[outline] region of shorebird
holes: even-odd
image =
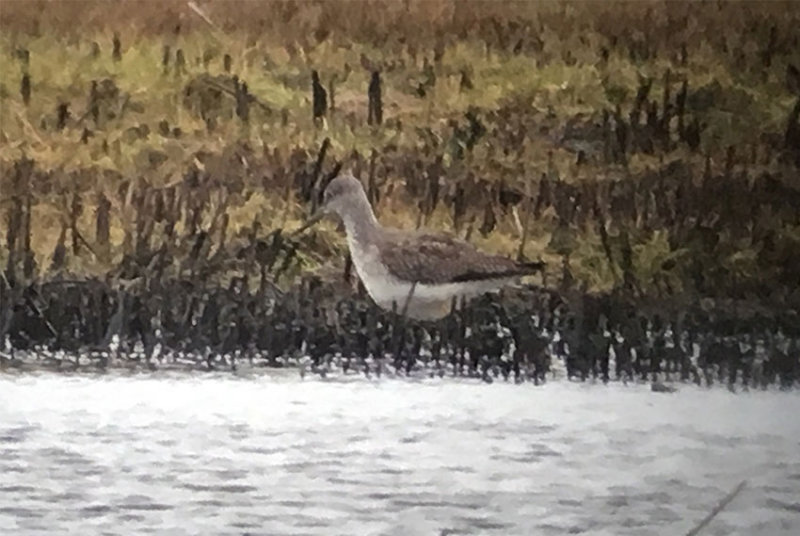
[[[442,318],[451,312],[453,305],[516,282],[522,277],[543,270],[543,262],[518,262],[505,257],[482,252],[466,241],[444,234],[402,230],[382,226],[377,219],[360,181],[348,172],[334,179],[325,187],[321,208],[295,233],[300,233],[328,215],[337,215],[343,222],[352,261],[358,275],[369,295],[378,306],[420,320],[434,320]]]

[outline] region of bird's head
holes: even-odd
[[[360,208],[365,204],[369,206],[362,184],[350,172],[346,172],[331,180],[324,190],[321,204],[316,211],[295,234],[301,233],[327,216],[335,215],[342,219],[354,208]]]
[[[364,191],[360,181],[353,176],[349,171],[335,178],[328,184],[323,193],[322,204],[319,209],[322,212],[327,215],[331,215],[335,214],[341,217],[345,214],[350,206],[361,201],[364,196]]]

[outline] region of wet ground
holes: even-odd
[[[800,392],[754,391],[736,394],[684,385],[677,394],[654,393],[645,385],[551,383],[539,387],[467,380],[334,379],[299,378],[296,371],[257,375],[163,373],[128,375],[7,374],[0,377],[0,534],[398,534],[546,534],[641,535],[685,534],[742,480],[748,485],[702,533],[710,535],[742,534],[777,535],[800,534]]]

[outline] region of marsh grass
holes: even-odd
[[[647,221],[661,202],[642,191],[631,197],[635,218],[614,218],[607,207],[609,184],[666,175],[687,187],[704,177],[740,175],[752,183],[767,175],[791,191],[797,170],[787,141],[797,93],[788,73],[800,63],[798,9],[791,3],[530,3],[442,2],[207,2],[198,5],[211,24],[182,2],[5,2],[1,12],[0,151],[3,222],[12,221],[14,203],[31,196],[29,244],[39,278],[47,275],[57,248],[77,233],[95,247],[97,200],[102,196],[110,201],[107,253],[94,255],[82,243],[65,253],[62,269],[74,274],[100,275],[114,270],[135,250],[136,234],[148,226],[148,192],[182,191],[185,202],[172,226],[176,239],[164,237],[163,221],[151,224],[145,250],[175,243],[177,264],[201,229],[219,239],[223,214],[227,239],[241,238],[254,229],[260,240],[299,224],[307,211],[308,195],[298,195],[325,138],[331,141],[324,168],[339,160],[375,182],[381,219],[406,228],[422,224],[458,232],[492,251],[517,255],[525,233],[524,255],[547,259],[552,285],[568,274],[580,288],[603,293],[622,286],[626,269],[642,294],[724,293],[743,284],[757,294],[792,270],[798,213],[786,207],[750,211],[763,228],[749,236],[733,236],[698,262],[707,247],[678,220],[702,214],[704,208]],[[187,104],[187,86],[208,75],[227,81],[235,74],[260,104],[250,104],[246,121],[237,116],[235,97],[223,92],[202,112]],[[344,249],[334,225],[327,225],[296,251],[295,276],[332,257],[341,263]],[[382,73],[383,125],[367,125],[367,87],[373,70]],[[311,115],[310,70],[318,70],[330,107],[320,124]],[[14,164],[29,158],[36,169],[23,186],[12,186]],[[769,232],[779,234],[770,266],[757,257]],[[508,190],[520,199],[510,205],[498,204],[499,192]],[[430,203],[433,173],[441,186],[439,203]],[[719,275],[699,284],[692,274],[706,269]],[[583,193],[583,209],[563,207]],[[21,93],[26,75],[31,93],[26,105]],[[191,174],[200,176],[201,189],[186,184]],[[725,239],[725,217],[713,231]],[[8,247],[0,249],[0,262],[9,263]],[[543,195],[543,180],[552,180],[551,194]],[[607,223],[605,245],[597,221]],[[682,116],[675,112],[684,86]],[[93,84],[109,93],[92,97]]]

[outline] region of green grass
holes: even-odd
[[[607,22],[617,20],[643,39],[649,34],[637,9],[618,5],[595,15],[596,5],[566,4],[562,23],[554,6],[535,13],[540,50],[519,53],[490,43],[481,30],[461,36],[444,22],[431,22],[449,28],[441,63],[435,66],[436,85],[421,99],[415,88],[424,77],[423,58],[433,59],[432,30],[422,23],[416,61],[408,45],[418,37],[401,28],[392,39],[350,39],[345,31],[368,35],[367,23],[349,23],[338,15],[330,23],[320,22],[331,7],[302,6],[299,17],[308,28],[331,25],[333,34],[322,41],[291,39],[292,31],[256,34],[240,19],[244,32],[228,25],[224,8],[217,4],[208,8],[219,29],[210,29],[189,12],[189,29],[176,36],[167,31],[144,31],[133,22],[129,32],[120,31],[124,51],[119,62],[111,60],[111,27],[84,25],[75,32],[52,21],[52,30],[35,34],[17,30],[0,35],[0,162],[10,163],[24,156],[34,159],[38,170],[61,176],[59,187],[38,193],[33,248],[42,261],[52,253],[67,206],[58,188],[68,191],[76,186],[72,173],[87,172],[95,179],[83,190],[113,193],[119,185],[99,171],[111,170],[124,179],[143,177],[152,185],[170,184],[196,162],[198,152],[219,153],[238,142],[287,156],[300,148],[315,154],[325,137],[332,139],[331,158],[344,159],[354,151],[363,155],[393,147],[399,154],[412,156],[424,150],[443,153],[447,177],[464,177],[470,170],[489,180],[507,180],[524,191],[529,180],[554,171],[563,180],[577,183],[652,169],[672,160],[683,160],[701,170],[708,155],[718,167],[728,146],[747,147],[763,144],[763,134],[781,135],[796,97],[784,86],[783,71],[788,63],[800,63],[797,50],[777,54],[771,68],[758,68],[761,42],[745,34],[738,14],[728,29],[726,19],[736,8],[716,16],[699,8],[695,20],[726,34],[744,50],[745,66],[721,51],[715,35],[690,34],[688,62],[678,61],[679,44],[662,28],[652,34],[653,41],[663,43],[655,58],[638,60],[623,46],[610,46]],[[575,154],[561,145],[556,134],[573,117],[595,118],[619,105],[627,114],[642,76],[654,79],[649,99],[661,103],[665,71],[670,70],[673,80],[686,80],[692,92],[704,88],[714,96],[713,106],[693,111],[705,125],[700,154],[692,154],[680,143],[670,153],[632,155],[627,169],[594,161],[580,168],[575,165]],[[222,74],[222,55],[232,57],[233,72],[248,83],[249,91],[274,111],[268,115],[253,107],[249,126],[232,117],[222,117],[213,130],[182,104],[185,84],[201,73]],[[295,203],[284,209],[285,192],[258,191],[248,200],[230,208],[231,229],[237,233],[259,218],[264,230],[297,223],[306,210]],[[576,276],[594,289],[605,290],[617,283],[594,229],[572,229],[576,236],[572,263]],[[97,126],[86,117],[90,82],[110,78],[130,100],[124,115]],[[635,263],[644,281],[651,281],[666,259],[684,255],[671,249],[663,233],[641,237],[635,248]],[[472,109],[491,129],[461,161],[450,152],[453,120],[462,123]],[[362,55],[383,68],[384,127],[366,126],[368,72],[361,65]],[[323,128],[314,127],[311,116],[310,70],[317,69],[325,85],[336,75],[335,109],[328,114]],[[519,237],[510,215],[503,215],[494,234],[475,240],[487,248],[509,254],[517,249]],[[558,262],[558,253],[548,248],[555,225],[552,213],[537,223],[527,253]],[[418,220],[415,200],[401,196],[380,207],[382,219],[410,227]],[[507,154],[495,135],[518,124],[529,128],[520,150]],[[30,51],[31,105],[23,105],[18,90],[24,70],[14,51],[21,47]],[[185,54],[187,74],[165,73],[161,61],[165,44]],[[68,101],[72,117],[63,131],[55,130],[57,105]],[[119,255],[126,219],[117,217],[112,224],[112,246]],[[157,131],[162,120],[183,133],[180,138],[160,136]],[[453,227],[448,213],[442,212],[428,222],[437,227]],[[490,119],[502,110],[511,110],[514,125]],[[90,231],[93,206],[88,205],[79,223]],[[473,90],[460,89],[462,70],[469,70]],[[146,157],[153,151],[165,154],[165,162],[153,166]],[[335,247],[342,247],[330,225],[322,232]],[[130,130],[146,124],[150,133],[140,140]],[[729,261],[737,266],[753,262],[746,254]],[[87,144],[80,142],[84,127],[93,131]],[[387,180],[400,182],[399,170],[391,171]],[[0,177],[0,188],[8,187],[9,173]],[[533,128],[547,124],[553,127],[547,134]],[[789,40],[793,32],[788,24],[781,29]],[[100,46],[99,57],[92,57],[93,42]],[[601,60],[601,48],[609,48],[607,60]],[[202,57],[213,56],[205,67]]]

